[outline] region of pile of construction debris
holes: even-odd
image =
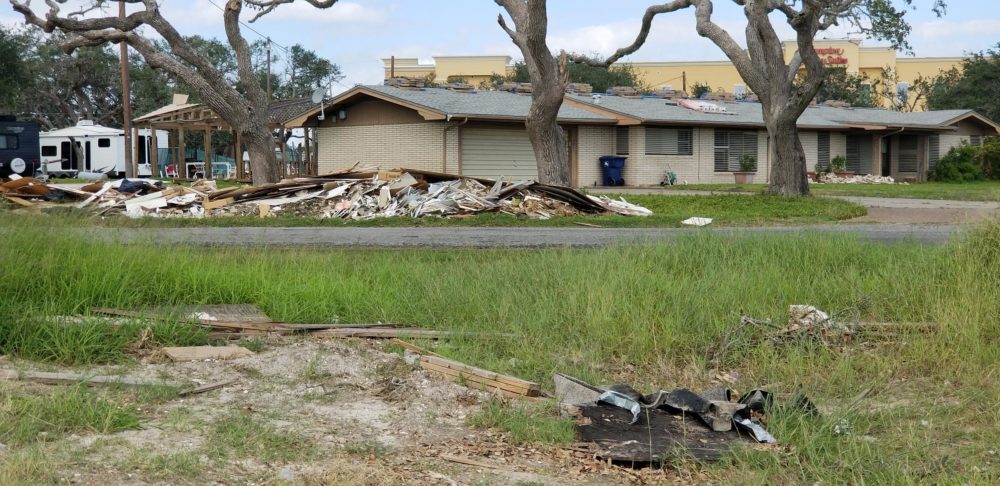
[[[102,215],[121,214],[131,217],[145,217],[268,216],[281,215],[358,220],[394,217],[461,217],[484,212],[493,212],[538,219],[585,214],[616,214],[632,216],[649,216],[652,211],[625,201],[587,195],[568,187],[548,185],[532,181],[493,180],[411,169],[377,170],[357,170],[351,169],[312,178],[298,178],[260,186],[217,189],[213,181],[198,181],[189,187],[175,185],[164,188],[161,181],[129,180],[95,183],[78,189],[45,183],[37,179],[21,178],[0,185],[0,194],[20,206],[32,207],[71,202],[78,208],[92,208]]]
[[[904,182],[898,182],[893,178],[889,176],[863,175],[840,176],[834,173],[819,173],[818,178],[820,183],[843,184],[907,184]]]

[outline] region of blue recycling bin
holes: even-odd
[[[622,186],[626,183],[622,177],[622,170],[627,157],[614,155],[607,155],[599,157],[602,174],[602,184],[605,186]]]

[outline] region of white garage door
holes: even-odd
[[[537,180],[537,169],[534,153],[524,128],[465,128],[462,132],[462,173],[468,176],[490,178],[510,178],[516,180]]]

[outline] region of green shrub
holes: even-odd
[[[739,157],[739,161],[740,171],[745,172],[757,172],[757,160],[756,156],[744,154]]]
[[[828,167],[829,171],[836,172],[843,172],[847,171],[848,162],[845,156],[841,155],[838,155],[831,159]]]
[[[979,162],[981,149],[978,147],[962,143],[964,144],[952,148],[929,172],[928,177],[932,181],[955,182],[964,182],[985,179],[983,165]]]

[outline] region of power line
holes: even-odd
[[[272,44],[282,49],[287,53],[289,52],[289,48],[282,45],[274,41],[268,36],[260,32],[241,20],[238,20],[239,24],[256,34],[262,38],[268,41]],[[221,11],[221,12],[225,13],[225,9],[217,4],[212,0],[206,0],[211,4]]]

